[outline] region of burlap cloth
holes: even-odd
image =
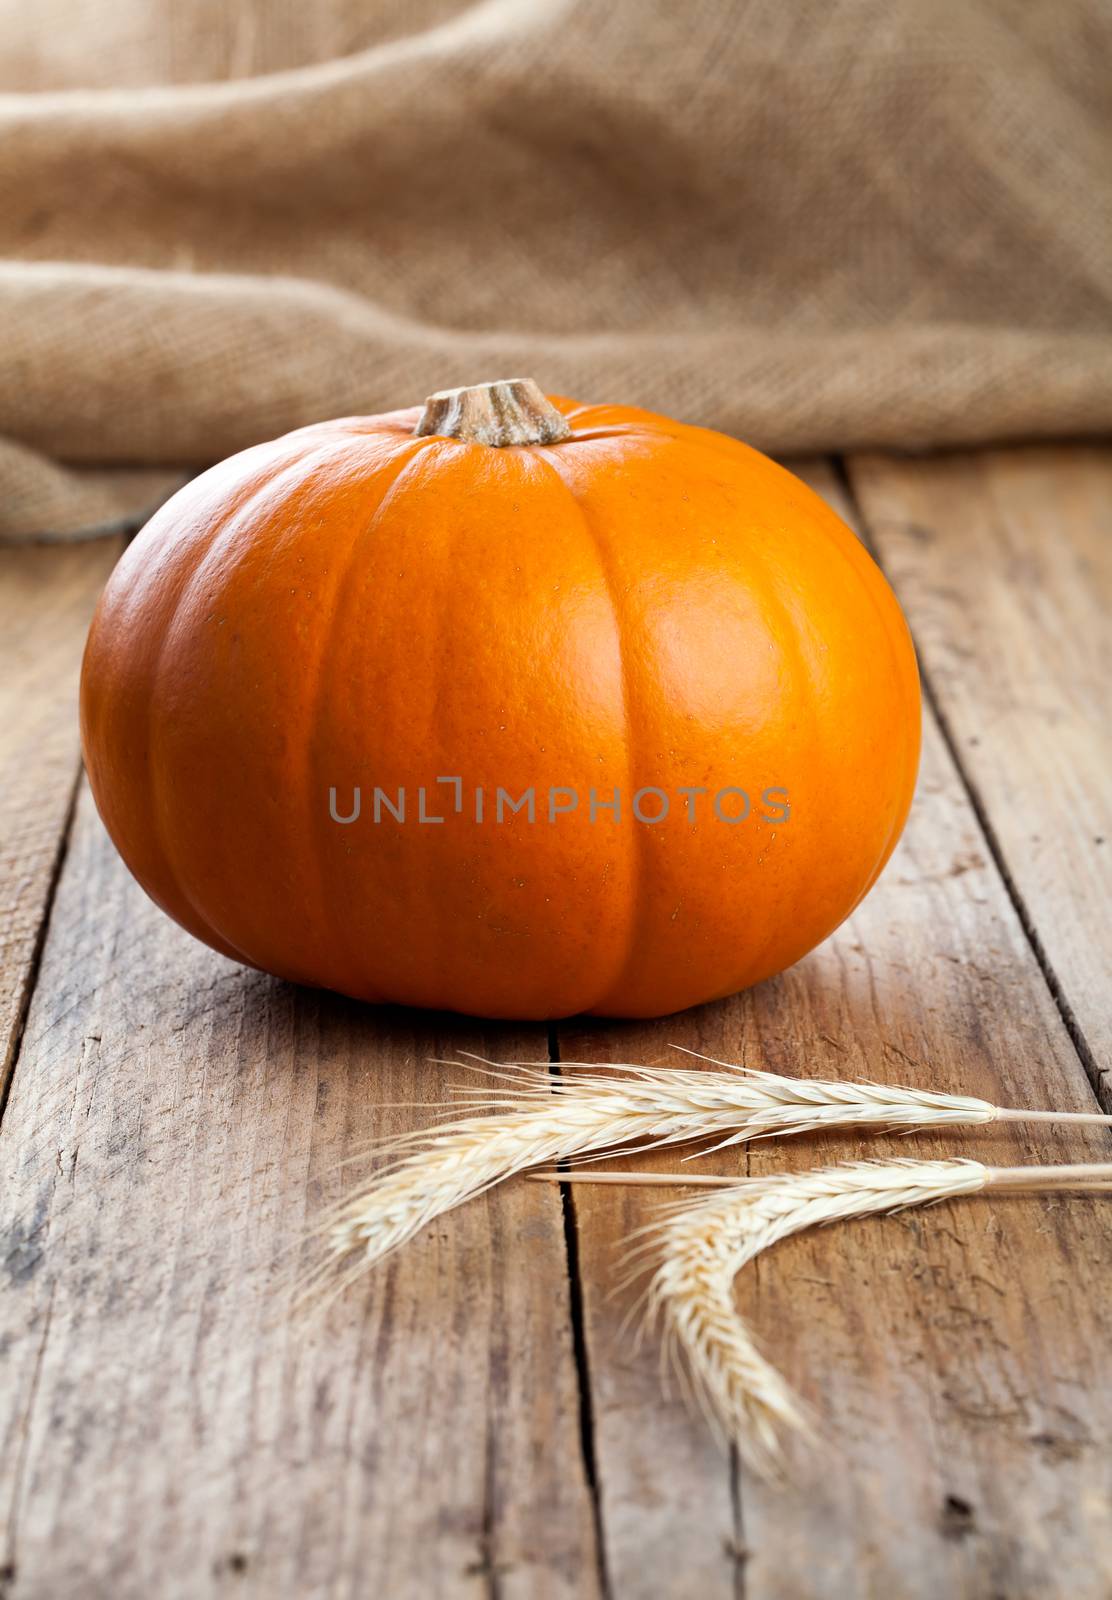
[[[1,0],[0,72],[0,536],[64,536],[112,526],[148,508],[182,471],[323,415],[398,407],[445,386],[522,373],[581,398],[629,401],[728,430],[775,451],[871,445],[912,447],[1107,430],[1112,424],[1112,8],[1105,0],[494,0],[469,6],[433,0]]]

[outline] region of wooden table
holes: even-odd
[[[1111,1109],[1112,975],[1108,628],[1112,578],[1112,450],[1063,446],[924,459],[861,458],[802,469],[872,544],[910,616],[924,667],[928,706],[920,789],[905,840],[872,896],[837,935],[791,972],[734,999],[650,1025],[481,1026],[445,1016],[376,1011],[244,971],[194,943],[144,900],[110,846],[79,776],[73,699],[84,628],[116,543],[3,551],[0,674],[2,1022],[9,1088],[0,1131],[3,1253],[0,1597],[16,1600],[231,1596],[645,1600],[798,1597],[1107,1597],[1112,1591],[1111,1201],[1098,1198],[977,1198],[799,1237],[768,1254],[738,1284],[740,1306],[822,1420],[827,1443],[787,1490],[768,1489],[721,1455],[702,1423],[661,1392],[652,1340],[638,1349],[621,1327],[628,1297],[611,1293],[623,1239],[661,1200],[657,1191],[509,1183],[440,1223],[315,1319],[288,1315],[283,1292],[308,1226],[358,1171],[340,1164],[370,1136],[436,1118],[444,1072],[428,1062],[463,1049],[534,1061],[665,1061],[670,1043],[792,1074],[868,1076],[1037,1106]],[[969,1153],[995,1162],[1110,1158],[1112,1138],[1035,1126],[964,1135],[761,1142],[740,1159],[752,1173],[857,1155]],[[738,1171],[736,1152],[706,1170]]]

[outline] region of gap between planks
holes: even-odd
[[[6,1106],[40,964],[54,898],[64,863],[81,771],[76,712],[79,667],[86,631],[99,593],[124,545],[115,537],[81,545],[25,545],[0,548],[0,816],[0,1120]]]
[[[1093,1050],[1082,1031],[1010,865],[979,786],[970,771],[946,709],[936,689],[931,669],[910,618],[918,656],[924,701],[935,721],[982,834],[984,841],[1067,1032],[1101,1108],[1112,1113],[1112,1086],[1103,1078]],[[882,570],[886,568],[869,519],[862,507],[845,457],[833,457],[832,465],[852,516],[852,525]]]
[[[570,1185],[565,1179],[559,1186],[563,1222],[570,1316],[576,1376],[579,1390],[579,1436],[583,1470],[590,1497],[597,1553],[597,1574],[601,1600],[611,1600],[612,1592],[607,1563],[604,1525],[595,1449],[594,1410],[590,1366],[583,1309],[583,1297],[577,1217]],[[559,1044],[557,1026],[553,1024],[547,1027],[547,1039],[550,1076],[561,1078]],[[558,1164],[558,1170],[566,1171],[566,1164]]]

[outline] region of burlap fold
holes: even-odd
[[[767,450],[936,445],[1108,430],[1112,414],[1112,8],[1092,0],[809,0],[732,4],[725,0],[489,0],[482,5],[182,0],[4,0],[0,109],[0,340],[0,536],[76,534],[140,514],[188,468],[324,415],[393,408],[449,385],[527,372],[552,391],[632,402],[739,433]]]

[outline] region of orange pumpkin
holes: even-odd
[[[82,677],[82,732],[89,780],[108,831],[144,889],[190,932],[241,963],[357,997],[503,1017],[663,1014],[732,992],[789,966],[833,930],[871,887],[898,839],[913,795],[921,707],[914,651],[898,603],[865,549],[828,506],[790,473],[736,440],[627,407],[545,399],[531,382],[514,381],[436,395],[424,408],[317,424],[237,455],[195,479],[159,511],[117,564],[91,628]]]

